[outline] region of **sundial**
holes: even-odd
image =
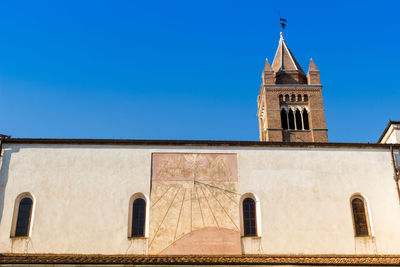
[[[153,153],[152,158],[152,182],[150,208],[150,224],[148,245],[150,254],[175,254],[184,252],[195,254],[231,254],[240,253],[240,236],[239,225],[237,156],[233,154],[190,153]]]

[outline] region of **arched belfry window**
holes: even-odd
[[[301,113],[299,109],[296,109],[295,116],[296,120],[296,124],[297,130],[302,130],[303,128],[302,117]]]
[[[303,100],[306,101],[308,101],[308,95],[304,95],[304,96]]]
[[[293,93],[291,96],[291,101],[294,102],[296,101],[296,97]]]
[[[293,109],[289,109],[288,115],[289,119],[289,129],[294,130],[295,128],[295,124],[294,120],[295,120],[293,111],[291,110]]]
[[[370,231],[369,223],[366,205],[365,201],[362,197],[358,196],[356,196],[352,198],[351,203],[353,218],[354,228],[355,232],[355,236],[368,236],[371,234]]]
[[[141,198],[138,198],[134,200],[132,207],[132,223],[131,236],[134,237],[141,237],[145,235],[146,212],[146,204],[145,200]]]
[[[302,96],[299,94],[297,97],[297,101],[302,101]]]
[[[17,203],[16,207],[18,207],[18,210],[16,214],[15,213],[16,217],[14,217],[14,227],[15,227],[12,232],[12,236],[16,237],[20,237],[29,236],[30,232],[32,217],[33,204],[33,200],[30,196],[25,196],[21,198],[17,198],[18,203]]]
[[[305,130],[309,130],[309,122],[307,109],[304,108],[303,112],[302,116],[303,114],[303,120],[304,128]]]
[[[283,102],[283,95],[279,95],[279,101],[282,102]]]
[[[243,218],[244,236],[256,236],[257,234],[256,210],[256,208],[255,201],[251,198],[247,198],[243,200]]]
[[[285,109],[281,109],[281,121],[282,127],[284,130],[288,129],[287,113]]]

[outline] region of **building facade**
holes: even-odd
[[[400,130],[398,122],[391,121],[377,144],[328,143],[319,72],[312,60],[306,76],[281,36],[272,66],[266,61],[263,73],[263,82],[258,99],[261,142],[204,141],[109,140],[1,138],[0,201],[0,264],[34,263],[93,264],[293,264],[325,265],[400,264],[400,198],[399,177],[400,155]]]

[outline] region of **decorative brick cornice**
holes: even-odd
[[[243,141],[231,141],[209,140],[149,140],[127,139],[46,139],[24,138],[9,138],[7,139],[2,139],[3,147],[10,144],[23,145],[47,144],[48,145],[99,145],[106,146],[104,145],[117,146],[160,146],[165,147],[170,146],[177,147],[175,146],[192,147],[297,147],[320,148],[357,148],[380,149],[390,149],[390,146],[400,148],[400,144],[395,144],[363,143],[342,143],[320,142],[289,142]]]
[[[268,91],[275,90],[309,90],[307,91],[314,90],[321,90],[323,86],[322,85],[322,84],[313,85],[305,84],[276,84],[274,85],[264,85],[264,88],[268,90]]]
[[[25,264],[72,264],[87,265],[85,264],[102,265],[239,265],[298,265],[321,266],[384,266],[398,266],[400,263],[400,255],[180,255],[162,256],[156,255],[152,256],[146,255],[99,255],[91,254],[87,255],[77,254],[0,254],[0,264],[4,265]]]

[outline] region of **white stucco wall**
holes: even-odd
[[[238,153],[239,189],[240,194],[253,193],[260,199],[262,231],[259,252],[266,254],[348,254],[360,253],[359,240],[355,240],[349,198],[355,193],[360,193],[367,199],[375,241],[372,248],[366,253],[400,254],[400,206],[393,175],[390,150],[382,149],[333,148],[289,148],[203,147],[80,145],[18,145],[4,144],[3,150],[0,191],[0,252],[120,254],[130,253],[136,244],[128,238],[128,211],[130,197],[138,191],[150,196],[151,154],[155,152],[216,153]],[[30,240],[10,238],[12,220],[15,198],[22,192],[30,192],[36,199],[35,213]]]

